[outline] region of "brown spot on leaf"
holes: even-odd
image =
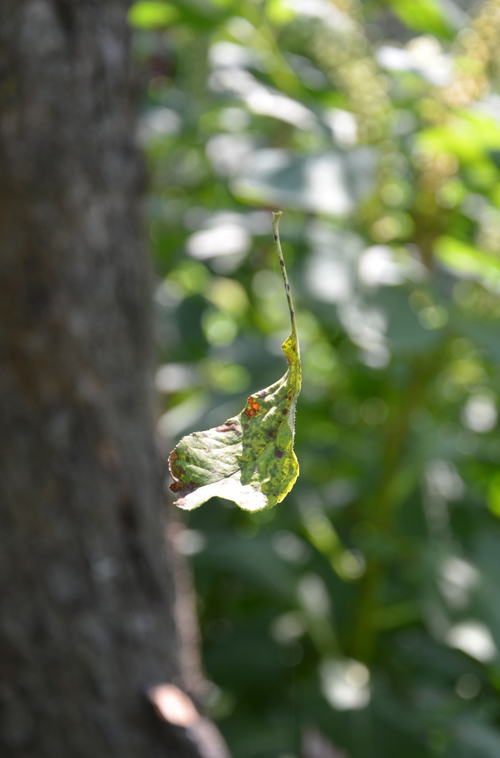
[[[224,424],[216,428],[216,431],[221,432],[226,432],[233,431],[237,433],[237,434],[241,434],[241,432],[238,428],[237,425],[238,424],[234,421],[230,422],[227,422]]]
[[[283,409],[282,412],[283,415],[287,415],[288,413],[288,409]]]
[[[187,475],[183,467],[178,464],[180,457],[176,449],[174,449],[169,456],[169,467],[170,473],[174,481],[170,486],[170,490],[175,493],[179,493],[181,497],[185,497],[188,494],[196,489],[200,486],[197,482],[191,481],[187,483],[181,480]]]
[[[179,454],[175,448],[170,454],[169,459],[169,469],[173,479],[176,481],[181,477],[184,472],[183,470],[177,463],[179,460]]]
[[[246,422],[244,425],[244,429],[248,429],[249,427],[249,426]]]
[[[275,456],[278,458],[282,458],[284,454],[284,452],[278,449],[276,449],[275,452]]]
[[[260,406],[258,402],[256,401],[254,397],[250,396],[249,396],[247,400],[247,404],[249,407],[245,410],[245,414],[248,417],[255,415],[258,410],[259,410]]]
[[[277,434],[277,430],[275,429],[270,429],[272,430],[268,430],[267,434],[272,440]]]
[[[186,483],[179,481],[175,481],[170,487],[171,491],[178,493],[182,499],[194,491],[201,486],[201,485],[193,481]],[[180,499],[177,503],[180,507],[184,507],[183,506]]]

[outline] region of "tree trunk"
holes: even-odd
[[[164,535],[161,472],[154,444],[150,280],[138,209],[143,176],[134,146],[134,104],[131,92],[125,0],[2,0],[0,7],[0,713],[0,755],[28,758],[146,758],[187,756],[189,750],[174,742],[145,697],[152,687],[168,682],[182,683],[173,610],[174,588]]]

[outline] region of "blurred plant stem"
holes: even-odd
[[[414,413],[422,404],[429,383],[440,369],[441,363],[438,356],[434,354],[423,358],[417,358],[413,363],[408,383],[401,393],[401,401],[388,426],[385,448],[381,457],[381,477],[379,485],[366,505],[371,514],[370,524],[376,536],[390,539],[395,529],[397,513],[408,493],[420,468],[408,465],[408,457],[412,417]],[[388,562],[375,554],[367,557],[366,571],[360,582],[360,591],[356,619],[353,631],[350,653],[354,658],[369,662],[373,658],[380,629],[381,607],[384,601],[383,594]]]
[[[422,470],[422,460],[415,464],[408,460],[412,418],[415,412],[422,406],[427,389],[431,381],[439,372],[443,364],[443,347],[441,343],[436,351],[413,360],[408,380],[388,427],[385,446],[381,459],[381,482],[367,505],[371,516],[370,523],[377,537],[388,541],[394,537],[397,513]],[[367,557],[366,571],[361,581],[357,615],[352,638],[352,656],[369,662],[374,657],[379,631],[386,626],[384,615],[384,587],[389,560],[382,559],[378,553]],[[415,205],[414,215],[416,232],[414,239],[425,267],[431,272],[433,267],[433,249],[436,238],[444,231],[448,217],[447,212],[440,207],[436,200],[436,191],[450,174],[447,163],[427,160],[424,165],[419,166],[417,185],[421,187]],[[402,614],[396,613],[403,624],[410,616],[406,609]]]
[[[186,53],[180,58],[179,88],[184,94],[192,120],[193,137],[197,136],[199,116],[208,109],[210,101],[209,96],[207,78],[202,72],[206,72],[208,65],[208,55],[211,37],[209,33],[196,32],[196,45],[189,37],[189,32],[184,29],[185,39],[181,36],[177,43],[186,48]]]

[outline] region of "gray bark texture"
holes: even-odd
[[[154,402],[151,377],[153,358],[149,265],[142,240],[139,207],[143,173],[134,147],[135,105],[132,95],[125,0],[0,0],[0,755],[4,758],[178,758],[204,754],[187,732],[162,720],[146,697],[151,688],[173,681],[183,688],[174,610],[173,570],[164,535],[161,471],[154,441]],[[222,745],[211,752],[216,758],[225,751]]]

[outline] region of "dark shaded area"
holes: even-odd
[[[149,263],[143,243],[139,207],[144,175],[134,143],[136,105],[131,82],[126,2],[74,2],[70,0],[6,1],[0,7],[0,688],[0,754],[6,758],[107,758],[207,756],[201,741],[187,748],[179,738],[169,745],[165,735],[173,730],[149,707],[145,693],[153,686],[174,680],[185,688],[174,614],[175,593],[165,534],[161,471],[154,440],[153,353]]]

